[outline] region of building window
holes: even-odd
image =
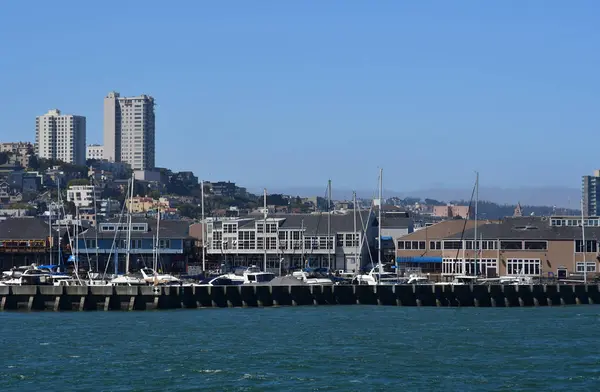
[[[521,241],[500,241],[500,249],[503,250],[522,250],[523,248],[523,242]]]
[[[429,244],[429,249],[432,250],[441,250],[441,241],[430,241]]]
[[[585,264],[587,263],[587,272],[596,272],[596,263],[594,262],[577,262],[576,265],[576,271],[579,273],[583,273]]]
[[[96,244],[96,240],[94,239],[89,239],[84,243],[86,243],[86,247],[89,249],[93,249],[97,247]]]
[[[451,275],[461,275],[465,274],[474,275],[487,275],[489,274],[494,276],[498,274],[497,259],[460,259],[444,258],[442,261],[442,274]]]
[[[344,246],[344,234],[337,234],[336,237],[336,246],[340,246],[340,247]]]
[[[142,240],[140,239],[135,239],[131,240],[131,248],[134,249],[141,249],[142,247]]]
[[[598,249],[597,242],[596,240],[586,240],[586,252],[589,253],[596,253]],[[575,243],[575,252],[578,253],[582,253],[582,240],[576,240]]]
[[[481,241],[481,245],[480,249],[485,250],[493,250],[497,249],[497,242],[495,241],[489,241],[483,240],[485,241]]]
[[[547,241],[524,241],[524,246],[525,250],[547,250]]]
[[[404,241],[398,241],[398,243],[397,247],[399,250],[403,250],[405,249],[404,245]]]
[[[457,250],[462,249],[462,241],[443,241],[443,245],[444,249],[448,250]]]
[[[526,275],[537,276],[541,274],[541,264],[540,259],[508,259],[506,263],[507,265],[507,275]]]

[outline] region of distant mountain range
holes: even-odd
[[[481,187],[479,191],[479,199],[500,204],[517,204],[535,206],[554,206],[561,208],[580,209],[581,190],[572,188],[553,186],[546,187],[527,187],[515,188]],[[402,192],[384,189],[384,198],[397,197],[415,197],[423,199],[428,198],[448,202],[454,200],[470,200],[473,189],[434,188]],[[278,193],[302,197],[317,196],[326,197],[326,186],[321,187],[273,187],[268,189],[269,194]],[[352,196],[352,190],[332,188],[332,198],[336,200],[350,200]],[[373,198],[374,191],[357,190],[357,198]],[[262,190],[249,189],[250,192],[261,193]]]

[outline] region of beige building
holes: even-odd
[[[126,208],[132,213],[144,213],[156,210],[158,208],[162,212],[169,212],[171,209],[169,201],[167,198],[162,197],[157,200],[149,197],[135,197],[131,199],[126,199]]]
[[[70,115],[64,115],[57,109],[48,111],[45,115],[36,117],[36,129],[35,154],[40,158],[60,160],[61,161],[78,165],[85,165],[86,147],[86,118],[82,116]]]
[[[469,218],[471,214],[469,210],[469,206],[445,205],[447,206],[433,206],[433,216],[444,218],[460,218],[465,219]]]
[[[462,274],[474,274],[492,276],[509,276],[522,275],[543,277],[581,275],[586,269],[589,274],[598,273],[598,243],[600,235],[600,218],[585,218],[586,252],[582,252],[582,237],[581,220],[576,217],[510,217],[497,222],[479,222],[476,235],[473,221],[454,220],[442,222],[397,239],[397,261],[407,267],[426,266],[428,272],[439,273],[443,276],[450,276]],[[475,245],[475,236],[477,236],[477,255],[474,249]]]
[[[34,151],[34,146],[29,142],[6,142],[4,143],[0,143],[0,152],[8,152],[17,155],[26,155]]]
[[[111,92],[104,99],[104,139],[103,158],[113,162],[124,162],[129,164],[132,170],[147,170],[155,167],[155,126],[154,97],[143,95],[132,97],[120,97],[119,92]]]

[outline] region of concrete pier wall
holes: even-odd
[[[600,304],[600,285],[561,285],[504,286],[496,285],[453,286],[411,285],[385,286],[263,286],[255,285],[200,287],[162,286],[125,287],[95,286],[86,287],[24,286],[0,286],[0,310],[49,311],[120,310],[124,311],[194,308],[257,307],[336,305],[351,305],[355,304],[393,306],[468,307],[522,307]]]

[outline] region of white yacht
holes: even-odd
[[[146,283],[155,285],[162,284],[167,284],[180,283],[180,279],[168,274],[161,274],[157,273],[154,269],[150,268],[142,268],[140,271],[143,277],[143,279]]]
[[[265,283],[269,282],[275,278],[275,274],[268,272],[262,272],[255,264],[245,269],[237,269],[232,273],[222,275],[223,278],[228,278],[233,282],[239,284],[248,284]]]
[[[52,284],[53,279],[52,274],[46,271],[40,270],[36,268],[29,268],[21,273],[19,277],[14,277],[3,282],[6,285],[47,285]]]
[[[329,278],[317,274],[311,273],[305,270],[300,271],[294,271],[292,274],[293,277],[300,280],[305,283],[309,285],[334,285],[333,281]]]
[[[499,280],[499,284],[504,285],[529,285],[533,284],[533,280],[532,277],[526,276],[502,276]]]
[[[453,280],[448,282],[440,282],[434,284],[438,285],[466,285],[477,284],[478,277],[476,276],[464,275],[458,275],[454,276]]]
[[[417,274],[410,274],[408,278],[407,284],[426,285],[428,285],[433,284],[427,276],[425,276]]]
[[[132,275],[120,275],[110,280],[109,285],[116,286],[134,286],[147,285],[146,281],[142,278]]]
[[[402,283],[397,275],[393,273],[389,272],[383,272],[381,267],[375,267],[367,274],[360,274],[356,276],[353,282],[360,285],[394,285]]]

